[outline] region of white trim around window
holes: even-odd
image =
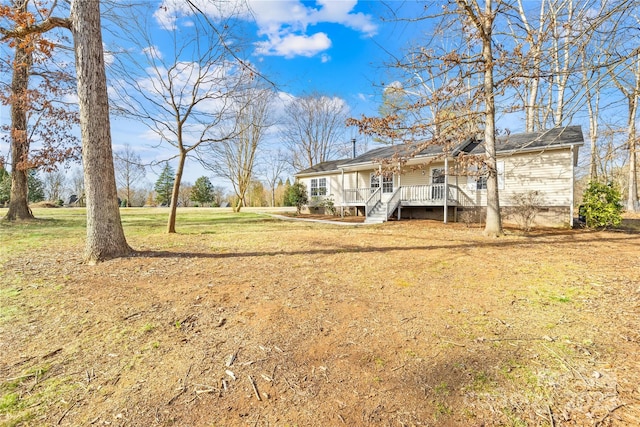
[[[327,178],[313,178],[310,182],[310,188],[309,193],[311,197],[324,196],[327,194]]]

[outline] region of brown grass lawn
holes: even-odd
[[[135,256],[91,266],[81,265],[82,219],[61,217],[71,210],[35,212],[46,219],[33,225],[0,224],[2,278],[0,288],[0,424],[39,426],[378,426],[640,426],[640,234],[636,232],[569,230],[546,230],[525,234],[514,231],[499,239],[484,239],[480,229],[428,221],[402,221],[373,226],[344,226],[278,220],[266,216],[219,214],[204,210],[179,211],[177,235],[164,235],[165,211],[141,214],[125,209],[123,216],[129,243],[140,252]]]

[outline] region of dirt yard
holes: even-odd
[[[140,252],[134,257],[109,261],[92,267],[81,264],[81,236],[6,255],[2,268],[0,335],[0,424],[7,426],[429,426],[640,426],[640,233],[548,230],[524,234],[512,230],[502,239],[483,239],[480,229],[428,221],[402,221],[373,226],[343,226],[260,218],[240,223],[220,221],[175,236],[128,227],[128,242]]]

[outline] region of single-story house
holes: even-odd
[[[461,143],[448,153],[444,153],[442,146],[428,145],[418,153],[406,158],[389,174],[389,169],[382,166],[383,160],[405,155],[411,148],[406,145],[393,145],[376,148],[354,158],[323,162],[295,174],[296,179],[306,185],[310,201],[309,210],[319,210],[329,198],[339,212],[366,216],[366,222],[382,222],[392,218],[425,218],[452,221],[468,220],[469,215],[479,220],[486,211],[486,175],[460,161],[466,155],[484,155],[485,151],[482,138],[473,138]],[[498,137],[496,143],[496,156],[500,205],[503,212],[508,214],[518,207],[518,195],[534,194],[538,212],[534,222],[538,225],[551,226],[572,226],[574,211],[574,182],[579,148],[584,142],[581,126],[568,126],[540,132],[515,134]]]

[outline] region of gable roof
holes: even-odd
[[[548,149],[557,149],[583,145],[584,141],[581,126],[569,126],[555,128],[539,132],[511,134],[496,138],[496,154],[507,154],[517,152],[523,152],[540,151]],[[307,169],[298,172],[294,176],[320,174],[330,172],[338,172],[341,167],[352,167],[375,163],[381,159],[388,159],[396,155],[405,156],[414,154],[415,144],[398,144],[400,145],[385,146],[373,149],[355,158],[324,162]],[[483,139],[469,139],[461,143],[452,151],[451,155],[455,156],[463,152],[469,154],[479,155],[484,153]],[[442,145],[428,145],[418,153],[413,158],[427,158],[442,155]]]
[[[296,175],[301,174],[310,175],[312,174],[329,172],[338,170],[339,166],[350,162],[354,159],[342,159],[338,160],[335,160],[319,163],[311,167],[298,172]]]
[[[583,145],[584,141],[581,126],[569,126],[565,127],[559,127],[539,132],[514,134],[498,137],[496,140],[496,152],[500,153],[530,151],[537,151],[547,149],[555,149],[579,145]],[[473,154],[480,154],[484,153],[484,148],[480,144],[469,152]]]

